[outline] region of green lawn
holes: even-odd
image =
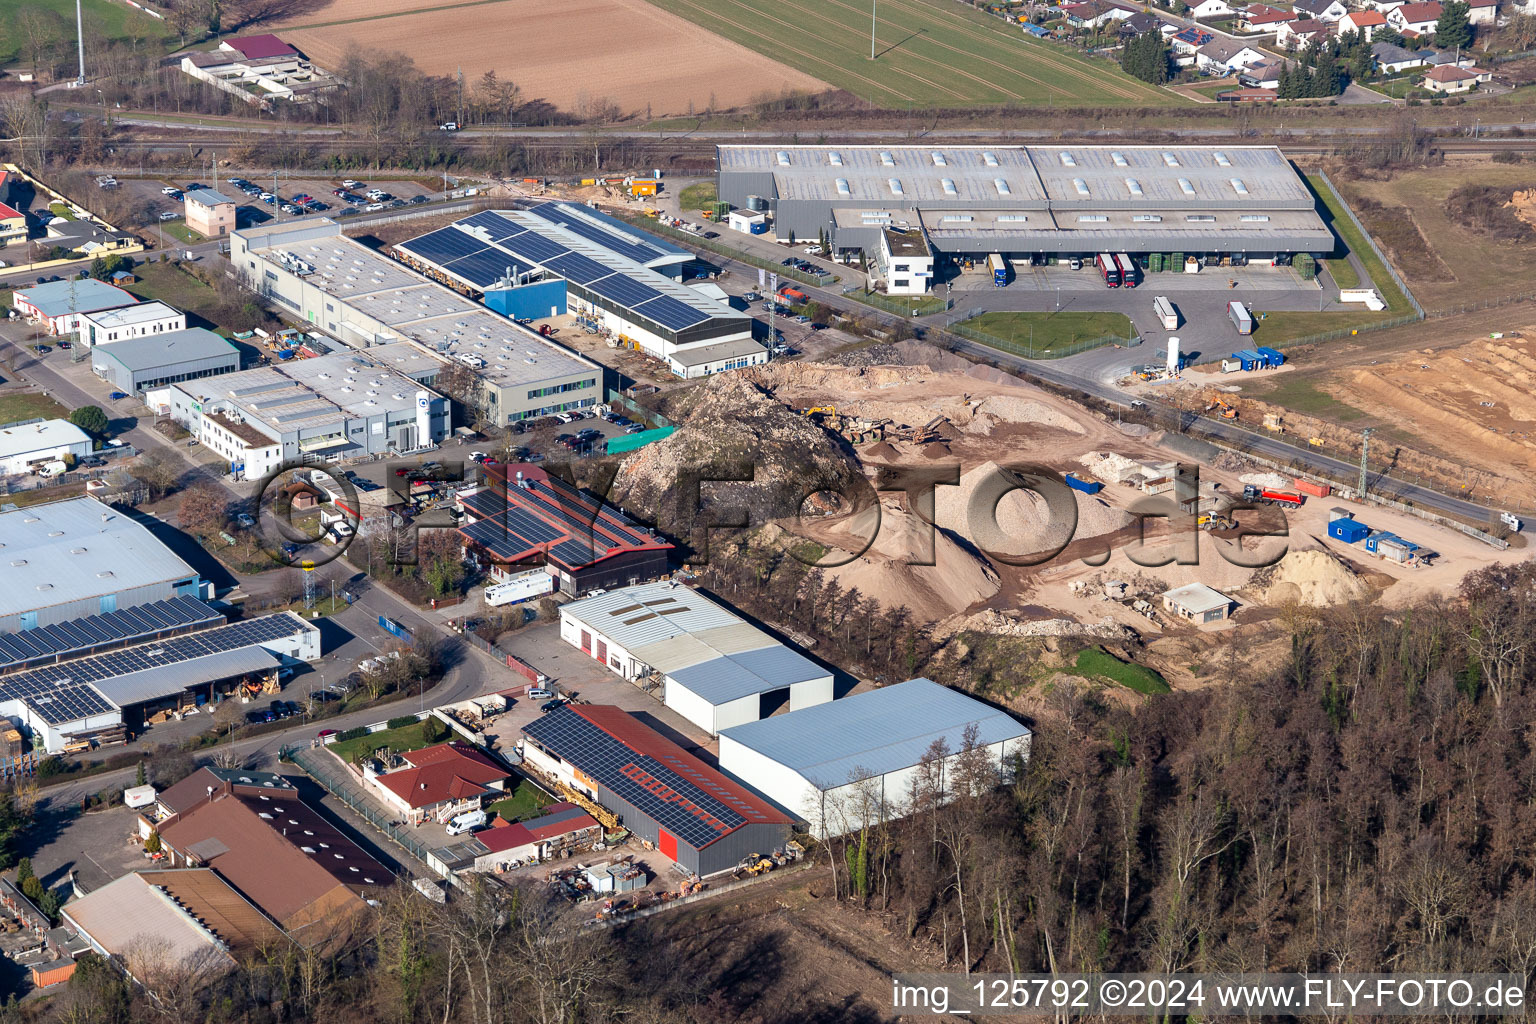
[[[420,722],[409,725],[385,730],[354,739],[332,743],[327,749],[349,764],[359,753],[367,753],[386,746],[397,752],[402,752],[417,749],[427,745]]]
[[[948,106],[995,105],[1052,107],[1177,106],[1191,101],[1125,75],[1116,65],[1054,44],[1026,38],[1018,27],[948,0],[885,0],[877,7],[876,60],[870,60],[871,7],[860,0],[650,0],[658,6],[848,92],[863,101],[887,108],[940,108]]]
[[[706,205],[717,201],[717,190],[714,182],[700,182],[684,188],[680,194],[679,199],[682,211],[694,211],[704,209]]]
[[[943,311],[946,307],[946,300],[932,295],[918,296],[893,296],[865,290],[848,293],[848,297],[878,308],[901,315],[923,316]]]
[[[1359,276],[1351,263],[1346,259],[1332,259],[1324,261],[1331,277],[1340,289],[1352,289],[1359,287]]]
[[[1259,396],[1265,401],[1299,413],[1322,417],[1336,422],[1345,423],[1360,419],[1364,414],[1359,410],[1340,402],[1319,389],[1315,380],[1301,374],[1276,375],[1271,379],[1273,386]]]
[[[194,244],[205,240],[202,235],[192,230],[182,221],[161,222],[160,227],[166,234],[188,244]]]
[[[1392,279],[1385,266],[1347,215],[1342,201],[1319,175],[1307,175],[1307,180],[1323,204],[1322,214],[1350,251],[1357,254],[1370,277],[1372,285],[1388,305],[1388,310],[1381,314],[1363,318],[1366,323],[1389,316],[1404,315],[1413,312],[1410,304]],[[1354,317],[1353,313],[1340,313],[1333,316]],[[1334,253],[1335,258],[1342,258],[1343,253]],[[1335,326],[1353,326],[1350,324],[1338,324]]]
[[[127,289],[142,300],[160,300],[178,309],[195,312],[211,307],[215,299],[215,294],[212,288],[179,269],[172,263],[147,262],[134,267],[133,272],[139,279]]]
[[[968,319],[957,325],[957,334],[1030,358],[1048,358],[1059,357],[1132,337],[1136,332],[1127,315],[1111,312],[1064,311],[1060,312],[988,312]]]
[[[1143,694],[1154,694],[1171,692],[1167,682],[1159,673],[1140,665],[1122,661],[1100,648],[1089,648],[1080,652],[1075,663],[1076,671],[1085,676],[1106,678]]]
[[[46,395],[32,393],[0,394],[0,425],[36,418],[54,418],[67,417],[69,410]]]
[[[43,23],[52,37],[73,44],[75,36],[75,3],[71,0],[0,0],[0,23],[7,31],[0,31],[0,64],[27,60],[26,34],[21,28],[20,13],[26,11],[43,15]],[[108,40],[138,40],[156,49],[167,50],[176,42],[164,23],[150,17],[125,4],[106,0],[82,0],[82,14],[89,28],[87,42],[93,36]]]
[[[49,210],[54,215],[69,220],[73,220],[77,219],[75,214],[66,203],[59,201],[54,201],[49,203]]]
[[[1362,305],[1357,305],[1358,311],[1309,312],[1283,311],[1266,313],[1264,320],[1256,322],[1250,347],[1260,345],[1279,347],[1300,338],[1338,331],[1350,331],[1401,316],[1388,311],[1371,312]]]
[[[555,800],[526,779],[518,778],[509,796],[489,805],[487,809],[488,813],[496,813],[509,822],[516,822],[538,816],[544,807]]]

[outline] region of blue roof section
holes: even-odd
[[[797,772],[822,789],[836,788],[862,777],[886,774],[919,764],[936,741],[942,740],[951,753],[962,749],[966,727],[975,723],[978,743],[989,744],[1030,736],[1030,730],[1010,716],[961,693],[924,678],[920,678],[726,729],[721,734]]]
[[[727,655],[669,673],[669,678],[713,705],[720,705],[744,697],[785,688],[797,683],[831,677],[830,672],[789,648],[781,645],[776,645]]]
[[[132,642],[173,630],[186,630],[224,623],[224,616],[196,598],[179,596],[173,598],[13,633],[0,633],[0,672],[31,664],[59,659],[102,648]]]
[[[18,291],[16,295],[38,309],[43,316],[52,317],[75,312],[93,312],[136,304],[139,300],[122,289],[107,283],[88,278],[53,282]]]
[[[543,203],[530,208],[530,212],[579,236],[645,265],[657,262],[676,262],[675,257],[693,258],[691,253],[651,235],[641,233],[631,226],[589,207],[573,203],[556,201]]]

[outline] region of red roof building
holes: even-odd
[[[546,859],[566,841],[577,841],[589,837],[595,838],[601,831],[601,825],[579,806],[569,802],[557,802],[547,806],[542,816],[517,823],[508,823],[498,817],[491,828],[476,834],[476,839],[490,852],[476,859],[476,869],[486,870],[509,865],[514,861],[528,862]]]
[[[465,744],[450,742],[401,754],[406,766],[369,777],[380,797],[389,805],[416,823],[430,818],[444,824],[459,814],[480,808],[482,798],[500,791],[509,771],[490,757]]]
[[[271,33],[254,35],[227,39],[220,44],[220,49],[235,51],[248,60],[297,55],[297,50]]]

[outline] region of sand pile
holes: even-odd
[[[1086,429],[1079,423],[1055,409],[1038,401],[1011,395],[999,395],[983,398],[976,404],[973,419],[963,428],[968,433],[990,433],[993,426],[1002,422],[1049,427],[1080,435],[1086,433]]]
[[[958,487],[942,486],[935,489],[935,523],[970,541],[982,551],[1018,555],[1053,550],[1073,540],[1113,533],[1131,524],[1133,516],[1094,497],[1074,490],[1069,492],[1076,502],[1077,518],[1074,530],[1069,509],[1063,508],[1053,515],[1044,498],[1034,491],[1019,488],[1024,481],[1021,476],[990,461],[963,475]]]
[[[905,606],[920,620],[935,620],[963,610],[989,598],[999,590],[999,577],[989,564],[973,554],[942,530],[932,530],[905,506],[883,502],[877,513],[873,506],[832,527],[828,536],[843,543],[819,560],[820,565],[841,561],[848,564],[824,568],[824,573],[846,589],[855,588],[889,608]],[[849,552],[862,550],[873,533],[876,539],[861,556],[848,562]]]
[[[1281,488],[1291,486],[1294,481],[1277,473],[1271,472],[1260,473],[1256,472],[1242,474],[1238,480],[1244,484],[1250,484],[1267,488]]]
[[[1120,454],[1091,451],[1080,458],[1080,463],[1089,470],[1090,474],[1105,481],[1117,480],[1138,466],[1137,461]]]
[[[1348,567],[1328,552],[1319,549],[1291,550],[1272,570],[1262,600],[1269,605],[1299,604],[1314,607],[1326,607],[1364,598],[1371,594],[1372,588]]]
[[[1518,218],[1531,226],[1536,228],[1536,189],[1518,190],[1513,192],[1509,204],[1515,211]]]

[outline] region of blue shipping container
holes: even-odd
[[[1259,355],[1263,356],[1270,367],[1279,367],[1284,365],[1286,357],[1282,352],[1270,347],[1261,347],[1257,349]]]
[[[1350,544],[1356,543],[1368,537],[1371,529],[1365,524],[1351,519],[1338,519],[1330,522],[1328,526],[1328,536]]]
[[[1257,354],[1251,350],[1243,350],[1243,351],[1232,353],[1229,358],[1236,360],[1240,363],[1243,371],[1248,372],[1258,369],[1261,365],[1261,359]]]
[[[395,636],[408,641],[411,639],[411,633],[407,628],[382,615],[378,616],[378,625]]]
[[[1065,476],[1065,480],[1068,486],[1074,489],[1091,495],[1097,493],[1102,490],[1103,484],[1097,481],[1085,481],[1070,473]]]

